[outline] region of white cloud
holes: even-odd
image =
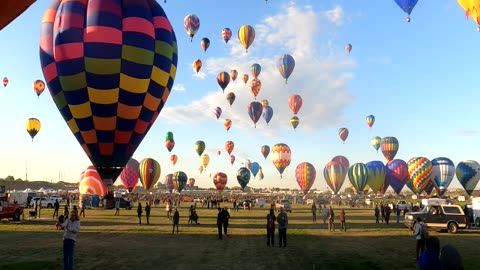
[[[173,85],[172,89],[173,91],[184,92],[186,90],[184,84],[178,83],[177,83]]]
[[[477,130],[459,130],[458,133],[459,135],[464,136],[475,136],[479,134],[479,131]]]
[[[203,80],[208,75],[204,72],[200,71],[198,73],[194,73],[193,76],[195,77]]]
[[[321,31],[319,25],[331,25],[330,29],[341,23],[344,13],[340,6],[328,11],[316,12],[309,6],[300,7],[290,3],[282,13],[264,18],[261,23],[254,26],[256,30],[256,39],[247,53],[237,40],[233,39],[229,42],[231,47],[229,54],[222,57],[206,59],[203,71],[213,83],[201,99],[182,105],[173,107],[165,106],[160,116],[172,122],[186,124],[194,122],[209,121],[213,119],[211,111],[204,109],[219,106],[223,109],[221,119],[230,118],[235,129],[250,129],[254,126],[246,111],[249,103],[254,100],[249,88],[241,79],[244,73],[250,74],[250,66],[254,63],[258,63],[263,67],[259,78],[263,84],[256,101],[267,99],[274,111],[273,117],[268,127],[262,117],[258,122],[256,127],[269,135],[274,135],[282,129],[291,129],[289,120],[293,115],[288,106],[288,97],[296,93],[303,97],[303,106],[298,115],[301,121],[299,127],[304,130],[314,130],[335,127],[347,121],[342,117],[344,108],[352,102],[353,98],[348,89],[348,84],[353,76],[349,70],[354,67],[354,62],[346,54],[343,47],[333,50],[329,49],[330,35]],[[276,68],[277,56],[286,53],[291,54],[297,63],[287,85]],[[239,73],[236,81],[229,84],[224,93],[220,91],[215,79],[219,71],[229,71],[229,69],[237,69]],[[235,92],[236,99],[231,109],[226,100],[227,92]]]

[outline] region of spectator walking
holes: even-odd
[[[312,221],[315,222],[316,222],[316,212],[317,210],[315,202],[313,202],[312,205],[311,209],[312,213]]]
[[[147,202],[145,208],[146,220],[148,226],[149,224],[149,220],[151,209],[150,203]]]
[[[118,199],[116,199],[115,206],[116,211],[115,212],[115,216],[119,216],[120,206],[120,200]]]
[[[328,217],[328,212],[329,212],[326,206],[327,205],[323,205],[322,212],[322,216],[324,223],[325,224],[326,224]]]
[[[277,217],[277,221],[279,225],[278,227],[279,237],[279,247],[282,247],[283,245],[284,249],[287,245],[287,233],[288,221],[288,217],[283,207],[281,207],[280,210],[280,212]]]
[[[173,214],[173,226],[172,233],[173,235],[176,227],[176,229],[178,235],[179,229],[179,217],[180,219],[179,213],[177,208],[175,208],[175,210]]]
[[[276,217],[274,213],[274,209],[272,208],[271,207],[269,214],[267,214],[267,246],[275,247],[274,246],[274,241],[275,227]]]
[[[374,213],[376,219],[376,223],[379,223],[379,217],[380,211],[378,205],[378,203],[375,207],[374,211],[375,215]]]
[[[391,213],[391,209],[389,205],[387,203],[384,207],[385,211],[384,209],[385,213],[385,221],[388,226],[389,224],[389,222]]]
[[[328,225],[330,233],[332,231],[335,231],[334,224],[334,212],[332,206],[330,206],[329,209],[328,219],[329,225]]]
[[[54,205],[54,210],[53,217],[54,219],[58,219],[59,213],[60,203],[59,205],[58,199],[56,199]]]
[[[81,210],[79,214],[79,216],[83,216],[84,219],[85,217],[86,202],[84,201],[82,201],[82,205]]]
[[[344,231],[346,232],[347,231],[345,217],[345,212],[343,208],[340,213],[339,217],[341,224],[341,231],[345,230]]]
[[[425,225],[421,218],[419,217],[416,218],[416,223],[415,227],[414,234],[416,241],[416,257],[415,261],[418,261],[420,254],[424,252],[425,248],[425,240],[422,232],[423,228]]]
[[[62,225],[64,229],[63,243],[64,263],[64,270],[74,270],[74,248],[78,232],[80,231],[80,221],[78,215],[76,211],[72,211],[69,218],[66,219]]]

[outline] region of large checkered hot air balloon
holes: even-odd
[[[112,184],[132,156],[158,116],[170,93],[176,73],[177,57],[177,47],[175,33],[164,11],[155,0],[115,1],[85,0],[81,1],[53,0],[42,18],[40,44],[40,58],[44,76],[54,102],[74,135],[106,184]]]
[[[291,151],[289,147],[289,146],[283,143],[278,143],[280,144],[275,144],[271,149],[270,156],[273,163],[279,172],[281,178],[284,171],[290,164],[291,160]]]

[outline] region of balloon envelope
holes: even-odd
[[[303,192],[306,195],[315,182],[316,176],[316,170],[314,166],[310,163],[307,162],[303,162],[296,166],[295,174],[297,182],[300,188]]]
[[[103,196],[107,195],[108,190],[106,186],[103,182],[99,175],[94,166],[89,166],[85,171],[81,173],[79,185],[79,193],[82,194],[87,194]]]
[[[440,194],[442,197],[447,190],[452,180],[455,175],[455,164],[449,159],[445,157],[439,157],[432,160],[432,180],[439,189]]]
[[[324,177],[327,184],[330,188],[334,194],[337,194],[340,190],[343,184],[347,174],[347,170],[343,165],[338,162],[334,161],[329,161],[326,165],[323,172],[324,173]]]
[[[155,160],[151,158],[145,158],[140,162],[139,167],[139,172],[140,180],[144,188],[147,192],[156,184],[160,176],[161,172],[160,164]]]
[[[351,183],[354,188],[359,192],[363,191],[366,186],[367,186],[368,180],[368,175],[369,171],[367,166],[365,164],[361,163],[354,163],[348,170],[348,176]]]
[[[430,180],[432,173],[432,164],[430,160],[424,157],[416,157],[412,158],[407,162],[408,166],[409,177],[412,181],[414,189],[418,192],[422,192]]]
[[[456,171],[456,176],[460,183],[464,188],[468,195],[472,194],[480,179],[480,164],[473,160],[465,160],[467,161],[462,161],[457,164]]]
[[[237,180],[243,190],[249,182],[250,178],[251,178],[250,171],[250,170],[245,167],[241,167],[237,172]]]
[[[278,143],[280,144],[276,144],[271,148],[270,157],[275,167],[276,167],[279,172],[281,177],[285,169],[290,165],[291,157],[291,151],[288,145],[287,145],[283,143]]]
[[[392,188],[397,194],[398,195],[408,181],[409,180],[408,167],[407,163],[405,161],[398,159],[393,159],[395,160],[388,161],[386,165],[386,178],[388,182]]]
[[[215,186],[218,191],[223,191],[227,183],[227,181],[228,179],[226,174],[222,172],[217,172],[213,177],[213,182]]]
[[[183,172],[182,171],[178,171],[173,174],[173,185],[176,190],[180,193],[184,188],[188,180],[188,179],[187,175]]]
[[[399,147],[399,143],[397,139],[394,137],[384,137],[381,141],[381,149],[384,156],[387,160],[388,161],[393,160],[396,155],[398,151]]]
[[[120,175],[121,182],[128,191],[131,192],[133,191],[138,183],[139,179],[139,163],[136,159],[131,158],[128,162],[125,167],[122,171]]]
[[[386,169],[384,164],[380,161],[373,161],[366,163],[366,167],[367,166],[369,170],[368,177],[368,185],[372,190],[372,191],[376,193],[380,191],[381,187],[385,184],[386,174]]]

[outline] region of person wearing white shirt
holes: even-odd
[[[80,231],[80,222],[77,211],[72,211],[70,214],[70,218],[66,219],[62,225],[64,229],[63,243],[64,259],[64,270],[73,270],[74,262],[74,248],[78,232]]]

